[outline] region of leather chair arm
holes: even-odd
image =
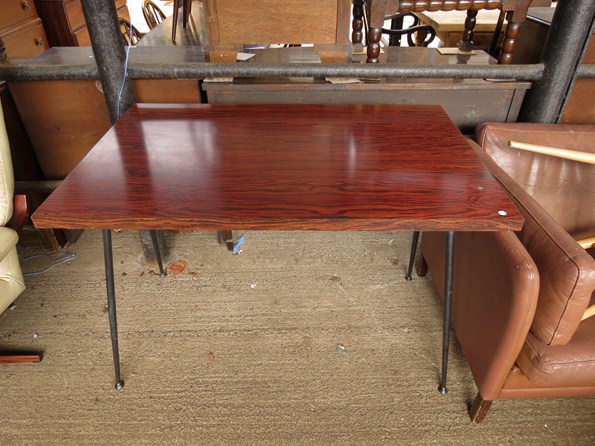
[[[456,233],[455,250],[452,321],[455,333],[468,362],[480,394],[486,400],[496,399],[521,349],[530,327],[536,308],[539,286],[539,278],[535,264],[514,233],[510,231],[495,232]],[[442,295],[444,287],[444,259],[445,237],[443,233],[425,232],[422,239],[422,254],[428,265],[438,291]]]
[[[0,261],[5,258],[10,251],[15,247],[18,241],[18,234],[12,229],[0,226]]]

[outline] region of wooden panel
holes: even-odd
[[[438,106],[282,105],[219,106],[215,105],[174,105],[162,106],[136,104],[124,115],[32,217],[37,227],[152,229],[226,229],[232,227],[259,230],[483,230],[520,229],[523,219],[497,181],[484,166],[466,140]]]
[[[87,28],[86,26],[78,30],[73,33],[73,36],[76,46],[91,46],[91,39]]]
[[[83,27],[87,25],[86,24],[82,7],[80,0],[76,0],[72,1],[68,1],[64,3],[65,12],[71,32]]]
[[[110,123],[104,97],[97,87],[95,81],[41,81],[39,82],[10,82],[9,87],[34,147],[40,165],[44,174],[47,179],[63,179],[110,127]]]
[[[46,50],[49,46],[41,21],[38,17],[32,20],[25,22],[21,25],[10,29],[10,31],[5,34],[0,35],[4,42],[8,57],[13,58],[33,57],[40,54]]]
[[[173,80],[165,79],[163,80],[137,80],[133,81],[134,94],[137,102],[146,103],[200,103],[201,101],[199,85],[197,80]]]
[[[0,29],[13,25],[21,21],[31,19],[36,17],[36,10],[31,0],[2,0],[2,12],[0,15]]]
[[[308,43],[325,44],[346,43],[349,26],[349,1],[343,0],[291,0],[280,2],[273,0],[259,0],[251,2],[249,6],[242,0],[206,0],[204,4],[207,31],[210,43],[216,46],[225,45],[269,43]]]
[[[473,134],[476,126],[486,121],[501,122],[514,122],[518,114],[518,109],[511,114],[511,105],[517,88],[521,99],[528,85],[511,83],[506,85],[490,83],[449,84],[439,83],[418,83],[405,81],[398,83],[336,85],[328,84],[253,84],[205,83],[203,87],[207,93],[209,103],[240,104],[407,104],[441,105],[460,131],[466,134]]]
[[[561,123],[568,124],[595,124],[595,79],[577,79],[575,83],[569,99],[562,116]],[[595,34],[593,34],[584,57],[583,64],[595,64]]]
[[[130,21],[130,15],[128,7],[125,4],[124,7],[117,9],[117,12],[118,16],[127,20]]]

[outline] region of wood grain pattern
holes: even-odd
[[[45,228],[201,229],[224,230],[231,227],[265,230],[286,229],[305,230],[478,230],[521,229],[522,218],[503,191],[441,108],[437,106],[363,105],[160,105],[140,104],[132,107],[102,139],[33,216],[35,226]]]
[[[271,0],[259,0],[248,3],[240,0],[207,0],[204,4],[209,43],[214,46],[240,44],[279,43],[347,44],[351,9],[349,0],[292,0],[280,2]]]

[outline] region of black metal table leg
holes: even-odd
[[[455,235],[454,231],[449,231],[447,235],[446,244],[445,280],[444,306],[443,327],[443,341],[442,364],[442,372],[441,381],[438,389],[442,394],[446,394],[448,391],[446,383],[447,379],[447,373],[450,335],[451,321],[452,290],[453,280],[454,246],[454,239]]]
[[[112,237],[111,230],[107,229],[103,231],[103,240],[106,282],[108,305],[108,312],[114,365],[115,377],[115,388],[119,390],[123,388],[124,382],[121,377],[117,328],[116,307],[115,292],[113,263],[112,244]]]
[[[409,263],[407,271],[405,278],[408,282],[412,280],[412,272],[418,243],[420,232],[421,231],[414,231],[412,241],[410,255]]]
[[[150,233],[154,251],[156,259],[158,263],[159,268],[161,277],[166,277],[166,273],[164,269],[158,242],[156,230],[151,230]]]

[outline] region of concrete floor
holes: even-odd
[[[595,443],[595,397],[496,401],[483,424],[473,427],[467,418],[467,407],[477,390],[457,343],[452,343],[448,395],[437,393],[440,357],[442,309],[430,279],[403,280],[410,234],[363,232],[248,232],[240,254],[234,256],[217,244],[214,232],[169,233],[170,261],[187,262],[184,273],[163,279],[142,260],[137,232],[129,231],[114,234],[115,269],[122,371],[126,384],[122,391],[115,391],[107,318],[100,231],[86,231],[78,243],[69,249],[77,258],[40,275],[26,278],[27,289],[17,300],[14,307],[0,316],[0,344],[4,348],[19,348],[44,351],[43,362],[0,367],[2,445],[253,445],[379,445],[416,444],[460,445],[495,444],[591,445]],[[20,249],[24,271],[42,269],[49,260],[24,261],[31,251]]]

